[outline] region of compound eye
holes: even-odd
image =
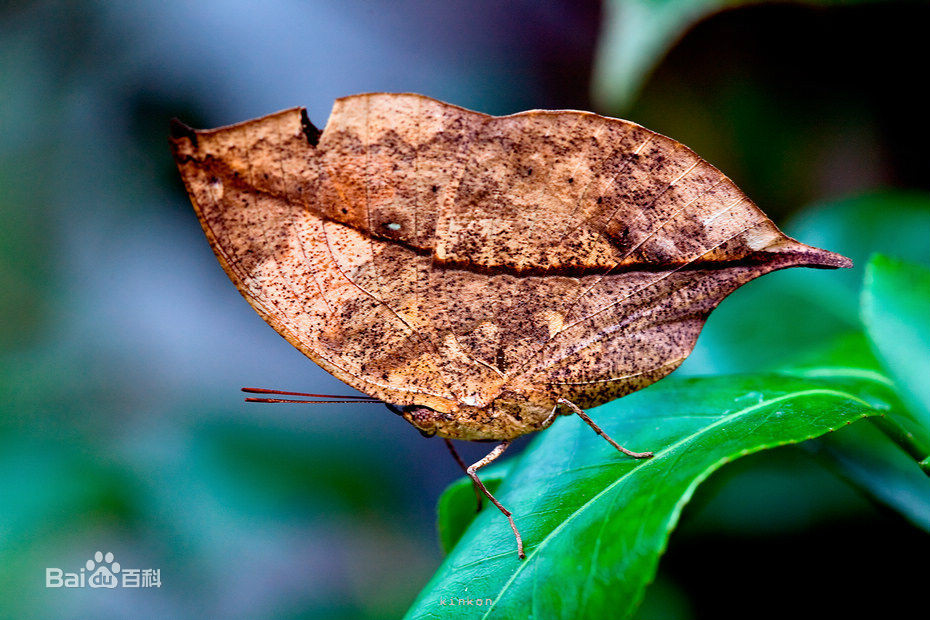
[[[430,437],[435,435],[437,431],[436,425],[439,420],[447,418],[449,416],[444,416],[431,408],[420,405],[408,405],[401,407],[391,404],[384,403],[393,412],[400,415],[409,422],[426,437]]]

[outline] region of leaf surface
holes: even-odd
[[[873,257],[868,266],[862,296],[862,315],[868,335],[877,355],[899,389],[903,400],[925,430],[930,432],[930,269],[878,254]]]
[[[512,535],[504,518],[487,510],[477,516],[408,613],[408,618],[432,618],[448,612],[448,597],[469,597],[493,602],[488,606],[467,611],[467,618],[622,618],[631,615],[653,575],[669,535],[696,486],[723,463],[751,452],[815,437],[862,417],[888,409],[881,390],[853,379],[813,380],[777,375],[754,376],[697,378],[667,381],[594,411],[593,416],[607,432],[632,449],[654,449],[657,454],[649,461],[635,462],[622,457],[577,418],[562,418],[534,441],[515,463],[498,491],[499,500],[513,511],[527,545],[527,559],[520,562],[513,551]]]

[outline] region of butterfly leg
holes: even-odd
[[[506,449],[510,445],[511,441],[504,441],[493,449],[490,453],[466,469],[466,473],[471,477],[474,482],[488,498],[507,518],[516,538],[518,555],[521,560],[525,558],[522,539],[512,517],[512,513],[503,506],[489,491],[477,476],[476,471],[481,468],[489,464],[499,457]]]
[[[564,398],[558,398],[557,403],[565,405],[571,409],[595,431],[598,435],[602,436],[605,440],[622,453],[637,459],[649,458],[653,456],[653,452],[635,452],[628,450],[617,443],[600,428],[583,410],[573,403]]]
[[[444,437],[445,444],[453,457],[462,469],[463,471],[467,473],[468,468],[456,450],[450,439]],[[476,513],[481,511],[483,503],[483,495],[478,483],[473,480],[473,488],[475,492],[477,504]]]

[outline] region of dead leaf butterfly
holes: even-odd
[[[652,455],[624,450],[582,411],[645,387],[668,374],[688,356],[708,314],[728,293],[757,276],[790,266],[850,267],[848,258],[799,243],[783,234],[729,179],[682,144],[630,122],[585,112],[533,110],[503,117],[488,116],[418,95],[375,93],[338,99],[324,130],[314,127],[301,107],[216,130],[196,131],[176,122],[171,133],[174,155],[204,231],[223,268],[252,307],[287,340],[324,369],[369,397],[344,397],[357,402],[384,402],[426,435],[449,439],[501,441],[491,453],[468,468],[456,457],[476,485],[510,520],[521,559],[524,547],[510,513],[490,494],[474,472],[498,457],[515,437],[547,427],[557,414],[577,414],[621,452],[637,459]],[[318,396],[253,389],[275,395]],[[287,399],[253,398],[267,403]]]

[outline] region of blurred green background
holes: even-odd
[[[366,91],[415,91],[494,115],[534,108],[575,108],[622,116],[682,141],[734,179],[766,212],[803,241],[849,254],[861,265],[873,249],[930,265],[930,163],[921,67],[929,10],[925,3],[847,2],[759,4],[698,18],[721,2],[450,1],[232,2],[6,2],[0,12],[0,618],[391,618],[400,616],[441,561],[434,523],[437,494],[461,473],[438,440],[428,441],[383,407],[340,405],[322,408],[246,405],[237,389],[246,385],[338,393],[347,389],[279,338],[244,302],[216,263],[190,207],[167,148],[167,119],[176,116],[196,127],[215,127],[299,105],[322,127],[335,97]],[[689,507],[643,610],[643,617],[737,617],[773,583],[796,585],[784,608],[868,574],[871,584],[849,606],[894,592],[897,601],[919,600],[918,580],[899,561],[929,553],[930,496],[897,497],[899,512],[890,510],[818,459],[817,450],[800,448],[751,457],[713,476]],[[681,373],[735,372],[771,368],[858,336],[855,302],[862,271],[779,273],[750,284],[722,304]],[[112,551],[123,567],[160,568],[162,587],[133,590],[45,589],[45,567],[76,571],[98,550]],[[611,46],[651,27],[649,4],[689,16],[664,32],[665,44],[640,49],[650,60],[634,77],[612,69],[628,57]],[[464,446],[466,459],[484,454],[485,446]]]

